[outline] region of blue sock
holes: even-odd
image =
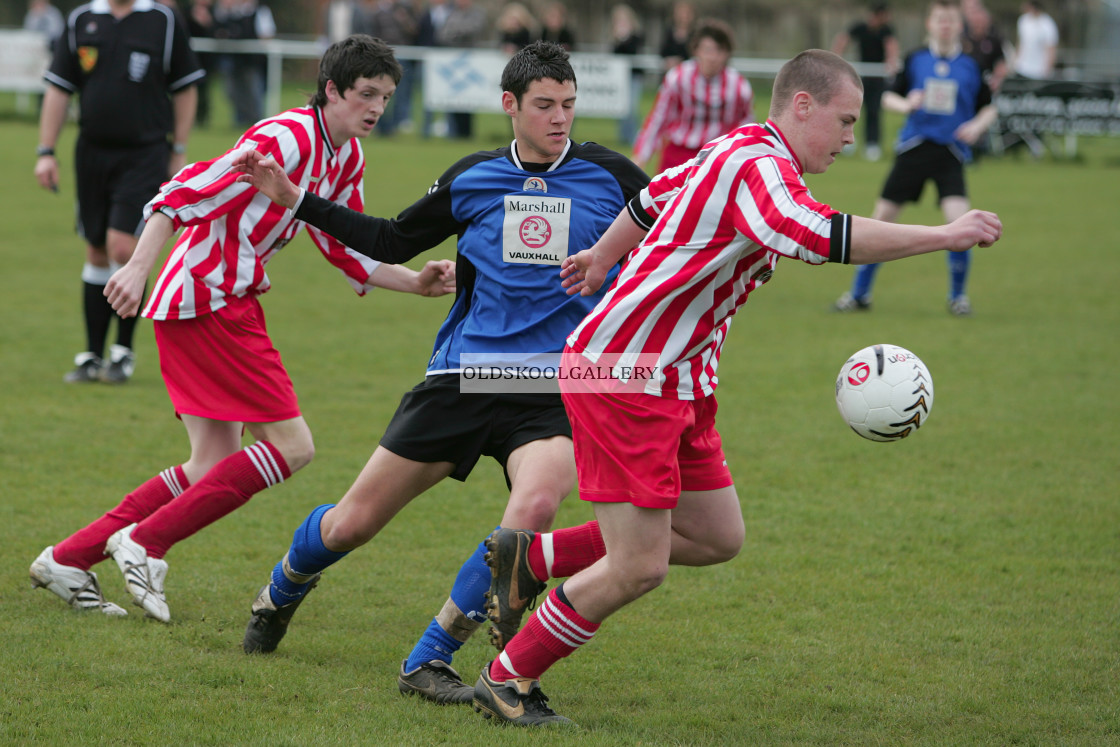
[[[270,595],[274,604],[280,606],[299,601],[309,588],[311,577],[346,556],[348,552],[335,552],[326,548],[322,541],[320,527],[322,517],[334,504],[325,504],[315,508],[294,533],[292,544],[286,556],[273,568]],[[288,574],[284,570],[285,561],[288,566]]]
[[[404,672],[412,672],[423,663],[438,660],[450,663],[455,653],[463,644],[453,637],[442,628],[437,619],[434,617],[410,654],[404,666]]]
[[[873,283],[880,264],[866,264],[858,267],[856,271],[850,293],[853,298],[863,301],[870,298]]]
[[[439,660],[450,663],[454,654],[462,645],[467,635],[487,618],[485,609],[486,595],[490,586],[491,574],[484,558],[486,548],[483,540],[460,569],[450,594],[450,603],[445,606],[439,617],[433,619],[411,652],[405,664],[405,671],[409,673],[426,661]],[[451,632],[458,632],[463,639],[456,638]],[[456,620],[460,615],[465,618]]]
[[[971,250],[947,253],[947,259],[949,271],[950,283],[949,299],[952,300],[964,295],[969,272],[971,256]]]

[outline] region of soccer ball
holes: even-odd
[[[841,368],[835,384],[836,403],[843,418],[857,434],[870,440],[887,442],[905,438],[926,422],[933,404],[934,394],[932,378],[925,364],[912,352],[896,345],[878,344],[862,349],[850,357]]]

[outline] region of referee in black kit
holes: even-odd
[[[162,183],[186,164],[185,151],[197,104],[196,82],[206,74],[190,48],[188,35],[173,11],[153,0],[94,0],[69,14],[65,31],[55,45],[53,62],[44,77],[48,84],[42,106],[35,175],[41,187],[57,192],[60,172],[54,148],[67,115],[71,94],[80,93],[79,131],[74,156],[77,197],[77,230],[87,243],[86,261],[82,272],[87,348],[75,357],[75,368],[64,377],[67,382],[127,382],[136,361],[131,347],[136,318],[118,320],[117,343],[111,346],[107,360],[103,358],[113,311],[102,291],[114,271],[130,259],[143,224],[142,208],[157,192]]]

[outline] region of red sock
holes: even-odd
[[[580,526],[562,529],[549,533],[541,533],[536,536],[530,546],[528,553],[530,568],[540,581],[545,581],[551,578],[566,578],[591,565],[607,553],[597,521],[592,521]]]
[[[119,530],[144,519],[182,493],[190,484],[181,466],[175,466],[148,480],[126,496],[116,507],[93,522],[56,545],[53,554],[56,562],[86,570],[106,558],[104,554],[106,542],[110,536]]]
[[[256,493],[289,477],[291,473],[280,452],[268,442],[259,441],[225,458],[208,471],[206,475],[175,499],[139,523],[130,537],[147,550],[149,557],[162,558],[172,545],[194,534],[243,505]]]
[[[546,599],[537,609],[518,633],[508,642],[503,651],[490,665],[490,678],[499,683],[517,677],[538,679],[557,661],[569,655],[591,639],[600,626],[583,618],[563,600],[562,584],[550,592]]]

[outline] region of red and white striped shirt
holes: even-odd
[[[665,139],[676,145],[696,150],[737,127],[753,121],[753,90],[748,80],[732,68],[726,67],[719,75],[709,79],[701,75],[698,63],[694,60],[686,60],[666,73],[653,106],[636,140],[634,149],[635,159],[641,162],[648,161]]]
[[[240,150],[252,148],[275,159],[295,184],[332,201],[362,212],[364,203],[364,156],[357,139],[351,139],[337,149],[333,146],[321,109],[303,106],[261,121],[248,130],[231,150],[213,160],[191,164],[162,186],[159,193],[145,207],[145,219],[157,210],[172,219],[176,230],[183,228],[160,273],[142,315],[155,320],[193,319],[224,307],[226,297],[265,293],[271,285],[263,266],[306,225],[250,185],[238,182],[229,166]],[[324,256],[345,274],[356,292],[363,295],[371,286],[366,282],[379,263],[354,251],[318,229],[307,226],[312,239]]]
[[[803,169],[774,123],[747,125],[710,144],[691,162],[658,175],[630,204],[631,213],[640,222],[654,221],[646,239],[630,254],[611,289],[568,338],[568,346],[596,363],[603,356],[658,355],[660,376],[651,378],[643,392],[688,401],[713,394],[717,383],[716,370],[721,349],[735,313],[754,289],[768,281],[779,258],[786,255],[811,264],[849,261],[851,217],[813,199],[803,179]]]

